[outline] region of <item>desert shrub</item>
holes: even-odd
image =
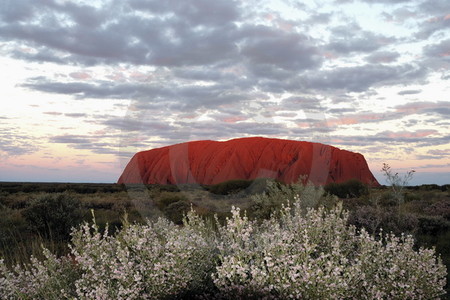
[[[419,186],[419,189],[424,191],[441,190],[441,187],[439,185],[435,184],[423,184]]]
[[[60,194],[44,194],[37,197],[33,200],[27,208],[22,211],[23,216],[27,222],[31,230],[45,237],[60,240],[68,240],[70,237],[71,228],[77,225],[81,222],[82,217],[80,209],[81,203],[79,199],[68,193],[62,193]]]
[[[351,211],[352,211],[362,206],[369,206],[373,204],[375,202],[379,200],[377,199],[375,200],[369,197],[359,197],[357,198],[352,198],[344,199],[342,200],[344,209]]]
[[[386,191],[381,194],[379,199],[378,204],[384,207],[393,207],[398,205],[398,200],[396,199],[394,194],[390,191]]]
[[[186,197],[183,193],[179,192],[169,192],[165,191],[160,194],[160,195],[156,201],[156,204],[159,209],[163,209],[167,207],[171,204],[177,202],[183,201],[187,201]]]
[[[269,178],[257,178],[252,181],[251,185],[247,187],[245,192],[246,192],[247,195],[252,195],[261,194],[267,191],[268,189],[268,182],[277,182],[276,180]],[[281,182],[278,182],[278,184],[281,184]]]
[[[171,203],[168,206],[163,209],[163,212],[166,217],[170,220],[176,224],[182,224],[182,221],[184,216],[190,209],[190,204],[184,201],[179,201]]]
[[[325,191],[340,198],[355,198],[360,197],[369,193],[368,185],[363,183],[356,179],[351,179],[341,183],[329,183],[324,186]]]
[[[219,229],[220,241],[218,245],[220,262],[213,276],[214,282],[222,294],[229,299],[366,299],[429,299],[438,297],[444,293],[445,277],[446,271],[440,259],[436,259],[434,250],[423,249],[415,250],[412,236],[382,235],[375,237],[363,229],[358,232],[355,227],[346,225],[347,214],[338,207],[330,211],[321,208],[304,210],[297,201],[293,206],[287,206],[282,211],[280,220],[272,218],[259,225],[240,213],[239,209],[232,209],[232,217],[227,220],[227,224]]]
[[[115,203],[115,201],[96,195],[91,195],[86,197],[83,202],[83,207],[87,209],[108,209],[106,210],[112,209]]]
[[[15,242],[18,237],[16,236],[17,232],[27,232],[27,224],[22,216],[18,210],[14,210],[7,208],[5,208],[0,211],[0,252],[4,252],[1,250],[9,250]]]
[[[174,192],[172,193],[180,192],[180,190],[178,186],[177,185],[169,184],[164,185],[162,184],[147,184],[146,187],[149,191],[168,192]]]
[[[251,200],[252,202],[249,209],[249,216],[256,219],[267,219],[280,210],[283,206],[290,202],[294,202],[298,198],[304,208],[309,207],[316,208],[321,205],[326,206],[334,205],[336,201],[335,197],[328,195],[324,195],[324,191],[322,187],[316,187],[311,184],[306,184],[298,183],[287,185],[274,181],[267,181],[267,188],[265,192],[261,194],[252,195]]]
[[[205,292],[212,284],[209,274],[215,266],[214,240],[201,219],[191,213],[186,219],[183,227],[176,226],[171,222],[163,219],[143,225],[126,225],[122,231],[116,236],[111,236],[105,233],[101,234],[95,224],[91,226],[84,224],[81,228],[74,232],[73,239],[72,253],[84,275],[76,283],[77,296],[82,299],[163,299],[167,298],[174,299],[177,295],[189,292],[193,294]]]
[[[411,170],[407,172],[401,177],[398,172],[394,172],[391,167],[387,164],[383,162],[383,166],[381,170],[386,179],[387,183],[390,185],[390,189],[394,197],[400,205],[403,201],[403,191],[409,184],[409,183],[413,177],[415,170]]]
[[[441,216],[449,221],[450,221],[450,200],[442,200],[434,203],[424,208],[424,213],[435,216]]]
[[[222,195],[226,195],[235,194],[246,189],[247,188],[252,184],[252,180],[235,179],[237,180],[230,180],[210,186],[209,191],[214,194]]]
[[[79,279],[81,274],[78,268],[70,257],[66,257],[58,258],[48,250],[44,248],[43,253],[45,258],[41,261],[34,257],[31,258],[31,264],[24,267],[17,264],[13,270],[8,269],[4,263],[0,258],[0,294],[3,299],[72,299],[76,295],[75,290],[75,281]]]
[[[350,212],[348,220],[349,224],[354,225],[358,228],[363,228],[371,234],[378,234],[382,230],[385,232],[391,232],[396,235],[399,235],[406,232],[409,233],[414,233],[418,226],[418,219],[414,214],[406,213],[395,210],[387,209],[382,207],[362,206]]]
[[[436,235],[441,232],[444,232],[450,229],[450,221],[447,220],[441,216],[428,216],[424,215],[426,216],[420,216],[418,219],[419,223],[418,226],[419,232],[423,234],[427,234]]]
[[[420,195],[416,194],[417,193],[409,192],[409,191],[404,193],[404,201],[407,202],[416,201],[420,201],[421,199]]]

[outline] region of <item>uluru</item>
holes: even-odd
[[[339,183],[352,179],[356,179],[364,183],[374,186],[380,185],[369,169],[363,154],[340,149],[329,145],[311,142],[259,137],[250,137],[248,138],[239,138],[226,141],[214,141],[210,140],[192,141],[149,150],[136,153],[128,163],[118,181],[119,184],[215,184],[229,180],[240,179],[272,178],[287,183],[297,182],[300,176],[305,176],[312,184],[321,185],[333,182]]]

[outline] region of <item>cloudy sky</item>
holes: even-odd
[[[131,0],[125,1],[103,0],[2,0],[0,7],[0,181],[36,181],[115,182],[134,152],[191,140],[207,139],[220,140],[249,136],[261,136],[320,142],[362,153],[366,158],[372,171],[381,183],[385,183],[379,171],[384,161],[401,173],[414,168],[417,172],[411,184],[450,182],[450,0],[338,0],[318,1],[272,0]]]

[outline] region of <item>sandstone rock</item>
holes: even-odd
[[[306,176],[313,184],[320,185],[332,182],[343,182],[353,178],[371,185],[380,185],[369,169],[365,159],[361,154],[339,149],[335,147],[318,143],[257,137],[250,138],[240,138],[222,142],[209,140],[188,142],[140,152],[134,155],[119,178],[118,183],[173,184],[195,183],[202,184],[214,184],[233,179],[275,178],[286,183],[297,182],[301,175]]]

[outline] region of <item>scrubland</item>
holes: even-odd
[[[212,186],[188,185],[145,185],[0,183],[0,294],[6,299],[73,299],[183,299],[198,298],[249,299],[253,298],[296,299],[354,298],[359,299],[426,299],[445,298],[447,272],[450,262],[450,186],[427,185],[406,187],[399,193],[388,186],[371,188],[357,181],[315,187],[301,184],[287,185],[267,179],[258,179],[253,181],[235,180]]]

